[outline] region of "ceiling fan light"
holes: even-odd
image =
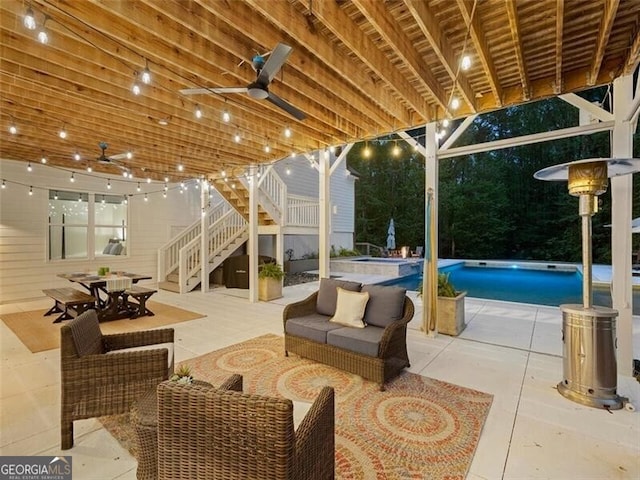
[[[25,14],[23,21],[24,26],[29,30],[35,30],[36,26],[36,22],[33,10],[32,10],[31,6],[29,6]]]

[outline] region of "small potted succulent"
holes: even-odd
[[[258,275],[259,279],[258,284],[258,299],[264,301],[268,301],[282,297],[282,283],[285,273],[280,265],[276,263],[265,263],[260,265]]]
[[[191,371],[191,366],[184,364],[186,365],[181,365],[169,379],[171,381],[183,384],[191,384],[193,381],[193,377]]]

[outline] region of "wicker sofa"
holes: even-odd
[[[406,328],[414,313],[414,304],[406,295],[406,290],[398,287],[371,285],[364,285],[354,282],[322,278],[318,291],[301,301],[287,305],[283,312],[285,347],[285,354],[291,353],[359,375],[380,385],[380,390],[385,390],[384,384],[396,376],[405,368],[410,366],[406,345]],[[363,318],[365,328],[354,328],[329,321],[336,313],[339,289],[355,292],[369,293]]]
[[[196,385],[189,387],[167,380],[158,386],[158,480],[332,480],[335,476],[335,457],[334,390],[330,387],[323,387],[298,427],[294,428],[293,403],[290,399],[263,396]]]

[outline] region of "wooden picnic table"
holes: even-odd
[[[125,280],[131,279],[131,284],[135,284],[142,280],[150,280],[152,277],[148,275],[125,272],[116,272],[101,276],[96,274],[82,273],[64,273],[58,274],[58,277],[66,279],[71,282],[81,284],[96,300],[96,308],[100,322],[132,317],[136,312],[131,309],[127,301],[126,286],[119,288],[108,288],[108,284],[115,285],[121,284],[125,286],[128,282]]]

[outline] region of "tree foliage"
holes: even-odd
[[[533,174],[542,168],[579,159],[610,156],[609,132],[587,135],[440,160],[439,167],[438,200],[439,257],[443,258],[510,259],[577,262],[582,259],[581,218],[578,214],[578,198],[569,195],[566,182],[550,182],[534,179]],[[397,245],[425,245],[425,181],[424,158],[404,141],[387,138],[356,145],[349,153],[348,162],[360,175],[356,187],[356,241],[385,245],[390,218],[394,219]],[[457,145],[472,144],[570,127],[578,123],[578,110],[559,99],[550,100],[509,108],[479,116],[458,140]],[[592,217],[593,245],[593,262],[598,263],[611,263],[611,229],[605,226],[611,222],[611,195],[608,191],[599,197],[600,211]],[[640,217],[640,174],[633,177],[633,217]],[[640,134],[637,130],[634,140],[635,157],[640,156]],[[590,91],[591,101],[603,97],[604,89]],[[400,156],[393,156],[392,148],[397,143],[402,148]],[[634,249],[640,249],[640,235],[634,235]],[[367,146],[372,154],[366,159],[362,153]]]

